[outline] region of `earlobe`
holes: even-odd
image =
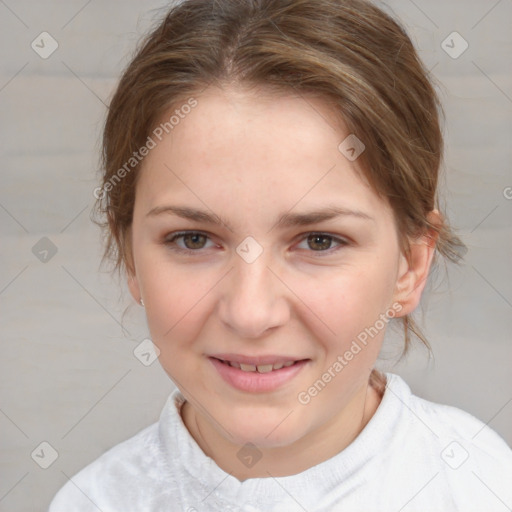
[[[410,250],[408,255],[400,254],[400,266],[395,291],[394,301],[402,304],[402,309],[399,316],[403,316],[412,313],[420,303],[421,297],[427,281],[434,255],[438,234],[435,230],[429,229],[425,234],[414,240],[410,241]],[[435,210],[427,217],[432,224],[438,224],[439,220],[439,213]]]

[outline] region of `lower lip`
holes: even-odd
[[[217,370],[222,378],[233,387],[241,391],[258,393],[259,392],[266,392],[273,391],[293,379],[302,370],[309,360],[305,360],[298,362],[293,365],[269,372],[265,373],[253,372],[247,372],[224,363],[217,359],[210,357],[209,359]]]

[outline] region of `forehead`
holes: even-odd
[[[278,94],[235,88],[226,90],[212,87],[195,96],[196,106],[181,113],[179,120],[154,148],[144,160],[138,193],[149,207],[175,196],[200,204],[202,198],[219,200],[223,209],[236,202],[237,198],[245,202],[245,212],[256,205],[260,208],[271,208],[278,203],[281,209],[310,201],[329,203],[339,202],[347,208],[365,207],[371,210],[380,202],[376,194],[362,179],[356,162],[349,161],[337,147],[350,134],[329,103],[317,97],[291,94]],[[180,105],[163,114],[161,123],[166,123]]]

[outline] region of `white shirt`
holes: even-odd
[[[512,451],[501,437],[478,419],[454,407],[433,403],[412,395],[410,389],[400,376],[387,373],[387,387],[377,411],[357,438],[341,452],[329,459],[298,474],[285,477],[252,478],[241,482],[224,471],[204,453],[185,427],[179,412],[185,398],[177,389],[171,393],[157,422],[147,427],[131,438],[113,447],[78,473],[60,489],[50,505],[49,512],[227,512],[231,511],[292,512],[360,511],[415,512],[500,512],[512,509]]]

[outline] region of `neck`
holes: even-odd
[[[214,460],[219,467],[241,481],[252,478],[288,476],[302,472],[311,467],[325,461],[339,453],[353,442],[369,421],[377,409],[381,399],[379,392],[370,385],[364,385],[343,410],[318,429],[309,433],[290,445],[270,448],[258,448],[261,453],[264,464],[257,463],[251,468],[247,468],[238,460],[237,455],[242,446],[232,443],[218,432],[202,415],[197,413],[196,408],[186,400],[181,410],[182,419],[190,433],[205,454]]]

